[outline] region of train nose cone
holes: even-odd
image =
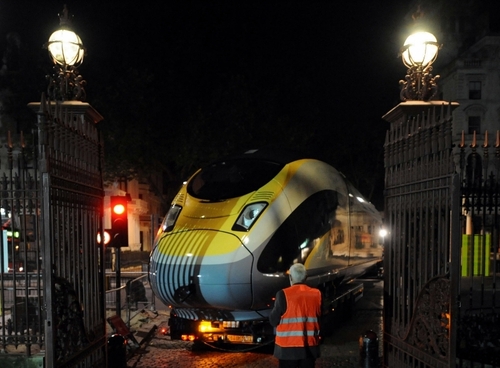
[[[252,255],[243,245],[238,237],[232,234],[217,231],[197,230],[192,230],[165,235],[160,239],[151,254],[150,271],[150,280],[154,292],[164,303],[178,308],[183,307],[233,309],[249,309],[252,303],[251,274],[253,259]]]

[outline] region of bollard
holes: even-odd
[[[127,342],[125,338],[119,334],[113,334],[108,340],[108,363],[107,368],[127,368],[126,359],[126,346]]]
[[[360,336],[359,340],[360,356],[361,367],[366,368],[373,368],[378,367],[378,338],[376,333],[371,330],[367,330],[364,334]]]

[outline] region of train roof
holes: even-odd
[[[297,150],[270,147],[261,148],[248,150],[242,153],[229,156],[217,161],[218,162],[227,160],[231,159],[232,160],[256,159],[274,162],[284,165],[297,160],[303,159],[314,158],[306,154]]]

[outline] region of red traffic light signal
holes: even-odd
[[[110,232],[111,238],[108,247],[128,247],[128,225],[127,208],[128,196],[110,196],[111,210],[111,227]]]
[[[116,203],[112,208],[113,213],[117,215],[121,215],[125,213],[126,211],[126,207],[121,203]]]

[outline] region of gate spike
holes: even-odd
[[[489,147],[488,142],[488,132],[486,129],[485,134],[483,147],[485,148]]]

